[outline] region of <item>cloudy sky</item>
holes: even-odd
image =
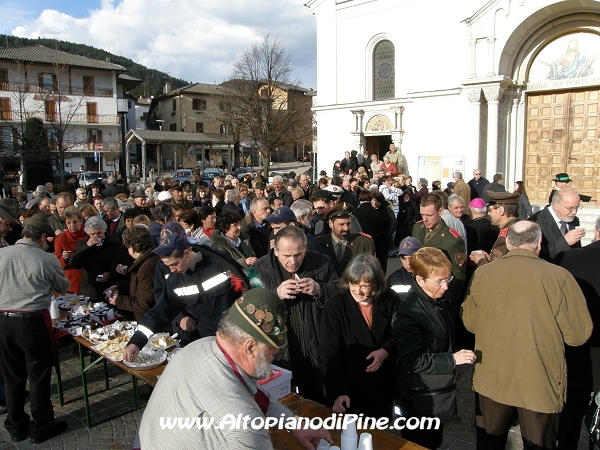
[[[303,86],[316,89],[316,33],[315,18],[304,4],[306,0],[37,0],[0,0],[0,29],[2,33],[30,38],[45,37],[90,45],[131,59],[145,66],[166,72],[172,76],[192,82],[219,83],[228,77],[232,63],[240,53],[267,34],[279,38],[290,55],[295,66],[294,77],[301,79]]]

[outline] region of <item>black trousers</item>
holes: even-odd
[[[477,393],[476,408],[477,448],[481,450],[505,450],[509,429],[512,421],[513,413],[516,409],[518,414],[524,450],[555,450],[558,436],[559,413],[541,413],[502,404]]]
[[[581,389],[576,386],[567,385],[567,399],[563,410],[560,414],[560,418],[558,440],[558,450],[577,450],[580,433],[583,420],[587,412],[591,398],[591,389]]]
[[[0,315],[0,365],[4,379],[6,403],[8,414],[4,424],[11,436],[25,436],[31,418],[24,411],[26,383],[29,378],[30,392],[30,406],[32,418],[31,429],[31,437],[40,437],[46,434],[54,424],[54,415],[50,395],[50,383],[52,372],[53,356],[50,338],[42,314],[36,314],[19,318]]]

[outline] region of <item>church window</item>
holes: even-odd
[[[383,40],[375,46],[373,54],[373,68],[374,72],[373,77],[374,90],[373,95],[373,100],[382,100],[391,98],[395,98],[395,49],[393,44],[388,40]]]

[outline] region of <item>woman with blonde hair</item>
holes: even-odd
[[[415,281],[408,294],[395,313],[392,325],[398,356],[398,371],[396,395],[403,417],[438,417],[442,421],[439,430],[403,430],[401,434],[404,438],[430,449],[438,448],[442,442],[444,422],[457,416],[456,403],[455,366],[462,364],[473,364],[475,360],[475,353],[469,350],[454,351],[455,335],[454,318],[445,300],[445,295],[453,278],[451,274],[452,263],[441,250],[431,247],[423,247],[411,256],[410,267]]]
[[[83,205],[79,208],[79,209],[82,216],[83,223],[91,217],[93,216],[97,216],[98,215],[98,211],[97,210],[92,204],[87,203]]]

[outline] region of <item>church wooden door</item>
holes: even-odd
[[[527,95],[527,108],[525,154],[525,185],[531,202],[546,202],[553,185],[552,179],[556,173],[567,172],[573,181],[570,185],[580,193],[597,197],[600,192],[600,159],[598,154],[600,133],[599,106],[600,102],[600,88],[562,92],[548,92]]]

